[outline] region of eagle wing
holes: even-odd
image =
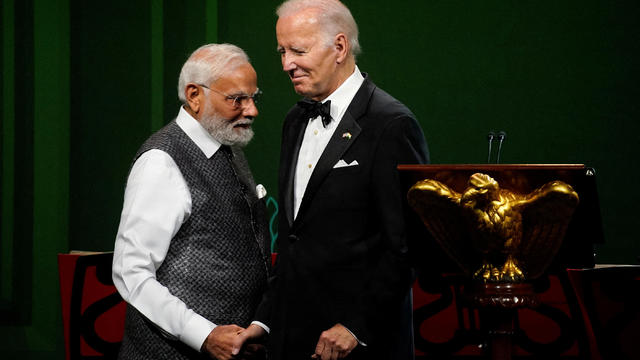
[[[549,266],[560,247],[572,215],[579,202],[578,195],[569,184],[559,181],[553,181],[542,186],[528,195],[516,205],[522,216],[522,240],[515,252],[523,265],[529,279],[535,279],[544,273],[545,269]]]
[[[416,182],[409,190],[407,196],[409,204],[418,214],[426,227],[442,248],[465,272],[472,273],[479,262],[479,257],[475,256],[470,241],[470,234],[459,203],[461,195],[444,184],[435,180],[427,179]]]

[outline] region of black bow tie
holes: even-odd
[[[297,105],[304,109],[304,115],[307,119],[310,118],[314,118],[318,116],[321,116],[323,126],[326,127],[332,120],[330,113],[330,105],[331,101],[329,100],[323,103],[305,98],[297,103]]]

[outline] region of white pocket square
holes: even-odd
[[[256,194],[259,200],[260,199],[261,199],[267,195],[267,193],[266,189],[262,184],[258,184],[256,187]]]
[[[333,168],[338,168],[354,166],[360,165],[359,164],[357,161],[358,160],[353,160],[352,162],[348,164],[342,159],[335,164]]]

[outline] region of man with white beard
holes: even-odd
[[[119,356],[123,359],[197,359],[209,356],[221,360],[230,358],[232,342],[236,335],[250,324],[265,325],[251,321],[266,284],[270,266],[265,203],[257,192],[255,183],[241,149],[253,136],[252,123],[258,112],[256,104],[258,94],[257,76],[246,54],[238,47],[228,44],[209,44],[199,48],[185,61],[179,77],[178,94],[183,104],[176,119],[154,134],[144,143],[134,158],[127,183],[122,214],[115,245],[112,276],[117,289],[128,304],[124,336]],[[261,355],[255,345],[249,345],[238,358]]]

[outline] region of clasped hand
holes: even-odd
[[[218,360],[237,360],[264,359],[266,353],[263,345],[255,343],[249,343],[250,340],[256,340],[263,336],[265,332],[262,328],[256,325],[251,325],[246,329],[236,325],[218,325],[210,333],[203,344],[201,351]]]
[[[358,344],[357,340],[352,333],[347,330],[342,324],[336,324],[331,328],[321,333],[314,353],[310,358],[325,360],[334,360],[346,357]]]

